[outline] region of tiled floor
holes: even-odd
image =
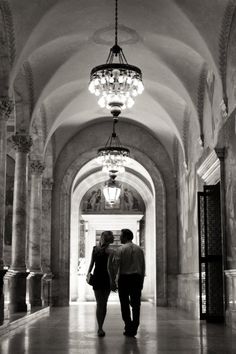
[[[191,319],[189,315],[177,310],[168,308],[158,308],[148,303],[142,303],[141,322],[139,332],[136,339],[132,338],[127,338],[123,336],[123,324],[120,315],[119,304],[109,303],[108,312],[104,328],[107,335],[103,338],[98,338],[96,334],[95,303],[83,303],[85,304],[72,305],[68,308],[52,308],[50,317],[45,317],[16,331],[0,337],[0,353],[7,354],[100,354],[154,354],[158,353],[195,354],[221,354],[236,353],[236,331],[232,331],[223,325],[209,324]]]

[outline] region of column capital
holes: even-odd
[[[16,134],[12,136],[12,139],[15,150],[25,153],[29,153],[30,149],[32,145],[32,139],[29,135],[25,134],[16,133]]]
[[[43,189],[46,190],[52,190],[53,184],[53,180],[50,178],[43,178],[42,183]]]
[[[6,122],[9,118],[13,110],[14,106],[13,100],[7,97],[0,97],[0,120],[5,120]]]
[[[31,160],[30,162],[31,174],[38,175],[42,175],[45,168],[44,164],[39,160]]]

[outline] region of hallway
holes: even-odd
[[[136,339],[131,338],[127,338],[122,335],[123,325],[120,317],[119,304],[109,303],[108,313],[105,325],[106,337],[100,339],[96,335],[95,308],[95,303],[90,302],[63,308],[52,308],[50,317],[44,317],[36,322],[16,331],[1,337],[0,343],[0,353],[7,354],[103,354],[153,354],[157,353],[194,354],[231,354],[236,353],[236,332],[222,325],[210,324],[194,320],[186,313],[170,308],[157,308],[149,303],[142,303],[141,324],[139,332]]]

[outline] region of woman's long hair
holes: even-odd
[[[109,246],[109,244],[113,243],[114,239],[114,237],[112,231],[103,231],[100,238],[99,243],[98,247],[97,245],[97,250],[98,252],[102,252],[106,250],[105,249]]]

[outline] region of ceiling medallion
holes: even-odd
[[[95,67],[91,70],[90,77],[89,91],[98,97],[98,103],[100,107],[108,109],[114,117],[118,117],[122,110],[133,106],[136,97],[143,92],[144,88],[142,81],[142,72],[138,67],[128,64],[122,49],[118,44],[118,37],[117,33],[118,23],[118,11],[117,0],[115,2],[115,43],[110,50],[106,63]]]

